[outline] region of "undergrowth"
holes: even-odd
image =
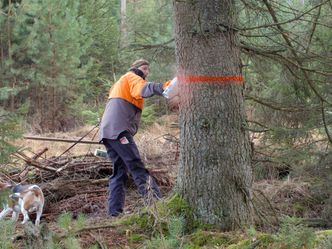
[[[222,232],[217,227],[199,223],[195,221],[191,210],[184,200],[177,195],[175,195],[165,200],[156,202],[137,213],[124,216],[121,218],[112,220],[112,224],[128,239],[124,248],[153,249],[176,249],[180,248],[187,249],[213,248],[228,249],[247,249],[251,248],[262,249],[332,249],[332,230],[316,231],[302,224],[301,219],[291,217],[287,217],[282,220],[278,231],[274,234],[264,233],[256,230],[254,226],[231,232]],[[78,249],[83,248],[83,241],[80,241],[80,232],[88,225],[85,216],[79,215],[75,220],[70,213],[64,213],[59,216],[56,224],[61,232],[59,233],[48,231],[46,238],[42,238],[42,248],[51,249]],[[0,221],[1,230],[0,237],[0,249],[12,249],[17,248],[12,238],[15,238],[15,227],[11,221]],[[84,245],[84,248],[108,248],[102,241],[107,238],[100,237],[100,241],[96,241],[95,244],[88,245]],[[40,242],[24,247],[27,248],[40,248]],[[107,232],[102,234],[107,237]],[[44,222],[41,227],[46,226]]]
[[[0,223],[1,230],[0,233],[0,249],[9,249],[14,248],[14,245],[12,241],[12,237],[14,236],[15,229],[12,221],[5,220],[1,220]]]
[[[332,234],[328,233],[320,236],[312,229],[303,224],[299,218],[287,217],[282,220],[279,230],[274,234],[264,233],[256,230],[254,226],[245,228],[241,231],[225,232],[220,231],[217,227],[211,226],[194,221],[193,215],[189,207],[177,194],[170,198],[162,202],[158,202],[156,206],[148,208],[146,214],[139,216],[135,215],[122,221],[128,225],[140,224],[139,231],[145,233],[146,237],[150,237],[150,240],[141,241],[141,244],[136,248],[145,249],[176,249],[180,248],[187,249],[212,248],[231,249],[247,249],[251,248],[264,249],[331,249]]]

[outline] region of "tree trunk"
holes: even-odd
[[[122,48],[126,46],[127,46],[128,42],[127,43],[128,36],[127,38],[126,20],[127,10],[126,12],[127,6],[126,0],[121,0],[120,21],[120,34],[121,38],[119,39],[121,40],[120,45]]]
[[[240,52],[237,46],[236,32],[233,28],[236,20],[234,15],[235,11],[234,1],[230,0],[183,0],[179,1],[175,0],[174,5],[176,53],[178,68],[178,75],[181,101],[180,106],[180,166],[178,178],[178,187],[180,194],[190,203],[196,217],[205,223],[217,225],[225,230],[232,230],[252,221],[251,195],[252,175],[251,168],[249,135],[246,129],[243,90],[244,89],[241,74]]]
[[[10,21],[12,14],[12,4],[11,0],[9,0],[8,3],[8,8],[7,17],[8,15],[7,22],[7,26],[8,44],[8,55],[10,62],[12,59],[11,53],[12,48],[11,33],[11,25]],[[15,95],[12,93],[10,93],[9,102],[9,110],[12,112],[16,111],[15,110]],[[16,86],[16,76],[14,76],[12,80],[11,85],[12,90],[15,90]]]

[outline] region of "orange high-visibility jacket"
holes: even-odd
[[[148,82],[139,76],[132,72],[128,72],[120,78],[118,82],[116,82],[112,88],[110,90],[109,95],[109,99],[112,98],[120,98],[125,100],[142,110],[144,105],[144,101],[143,97],[148,97],[144,95],[144,91],[147,86]],[[170,83],[170,81],[168,81],[162,85],[162,89],[157,89],[159,90],[157,94],[162,94],[162,90],[166,88]],[[154,91],[148,91],[152,93]]]
[[[128,131],[133,135],[136,134],[140,121],[141,113],[144,106],[144,98],[150,97],[154,95],[162,95],[164,89],[170,84],[171,80],[164,83],[165,84],[159,83],[148,82],[130,70],[116,82],[110,90],[109,94],[109,98],[100,126],[100,141],[104,138],[111,139],[116,139],[121,132]]]

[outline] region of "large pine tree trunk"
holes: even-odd
[[[183,0],[179,1],[175,0],[174,5],[176,45],[176,53],[179,72],[178,73],[181,94],[180,113],[181,132],[180,137],[181,154],[178,181],[179,191],[192,207],[197,218],[208,224],[215,224],[226,230],[231,230],[251,222],[251,194],[252,176],[250,160],[250,146],[248,134],[245,128],[245,115],[243,93],[243,83],[240,79],[227,78],[223,76],[241,76],[240,50],[236,45],[236,33],[232,28],[235,23],[234,0]]]

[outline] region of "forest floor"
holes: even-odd
[[[133,248],[135,242],[130,242],[128,231],[124,232],[120,225],[112,224],[127,215],[139,212],[144,208],[144,204],[131,180],[127,183],[125,214],[116,218],[107,216],[108,177],[112,174],[111,163],[107,158],[95,156],[94,152],[98,149],[104,150],[104,145],[77,144],[67,152],[63,154],[73,143],[32,140],[20,140],[15,143],[20,146],[20,154],[15,155],[21,160],[17,160],[17,169],[9,176],[13,181],[27,183],[37,183],[42,187],[46,200],[41,223],[46,225],[52,232],[61,234],[66,233],[66,229],[59,230],[58,221],[62,214],[69,213],[74,222],[82,213],[86,219],[85,226],[90,228],[80,232],[78,236],[81,244],[84,248],[96,243],[104,245],[108,248]],[[177,171],[178,152],[178,130],[170,127],[176,121],[174,116],[167,116],[134,137],[136,141],[142,158],[151,174],[157,179],[164,197],[171,195]],[[45,137],[78,140],[90,131],[92,127],[83,127],[75,131],[64,133],[43,134],[38,136]],[[84,140],[98,141],[97,130],[93,130]],[[21,159],[28,161],[33,161],[34,166],[27,166]],[[23,226],[17,223],[18,234],[22,233]],[[42,150],[44,152],[41,156],[33,160],[31,159]],[[35,134],[26,134],[33,137]],[[31,220],[35,218],[32,213]],[[18,241],[18,245],[23,241]]]
[[[125,213],[119,217],[108,217],[107,213],[108,177],[112,174],[110,162],[105,158],[94,156],[95,149],[104,149],[102,145],[96,145],[78,144],[71,149],[67,153],[63,154],[72,144],[68,143],[30,140],[16,141],[21,147],[24,159],[33,158],[38,151],[49,149],[33,162],[34,166],[26,166],[20,159],[17,163],[20,171],[14,170],[11,176],[14,180],[39,184],[43,188],[46,199],[46,203],[41,222],[42,228],[52,232],[59,242],[64,238],[76,238],[84,249],[93,245],[97,248],[177,248],[168,246],[164,242],[146,244],[145,240],[150,240],[152,235],[160,233],[160,227],[148,225],[144,215],[148,212],[154,216],[154,211],[145,206],[136,189],[130,181],[127,187]],[[321,217],[329,211],[313,191],[309,182],[299,179],[288,179],[273,179],[257,181],[254,185],[255,220],[257,227],[264,231],[273,232],[282,216],[294,216],[313,220],[317,222],[316,218]],[[176,121],[176,116],[167,116],[135,136],[142,158],[150,172],[157,180],[161,188],[165,201],[161,206],[167,205],[167,201],[173,196],[173,189],[177,173],[179,152],[178,141],[179,131],[173,125]],[[195,237],[186,236],[185,240],[194,240],[196,244],[189,248],[287,248],[255,244],[258,234],[253,235],[244,230],[236,234],[229,240],[239,245],[241,239],[247,241],[243,246],[231,247],[229,241],[225,247],[217,245],[219,239],[229,238],[229,234],[214,230],[204,231]],[[73,132],[52,134],[42,134],[50,137],[78,139],[90,131],[92,127],[84,127]],[[26,248],[27,234],[26,228],[18,223],[16,227],[16,240],[15,245],[19,248]],[[87,136],[86,140],[99,141],[95,130]],[[84,225],[80,227],[79,222],[84,214]],[[211,238],[212,234],[218,234],[219,238]],[[216,243],[207,242],[207,237]],[[77,248],[66,245],[63,248]],[[74,243],[68,241],[60,243]],[[318,232],[322,228],[316,228]],[[17,156],[22,158],[22,154]]]

